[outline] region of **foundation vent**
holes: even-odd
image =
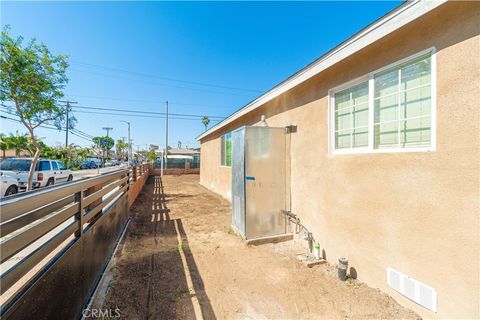
[[[387,282],[388,286],[405,296],[411,300],[432,311],[437,313],[437,290],[431,287],[405,275],[391,268],[387,268]]]

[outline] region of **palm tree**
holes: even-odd
[[[2,159],[5,159],[5,154],[6,150],[10,149],[10,138],[5,135],[6,134],[0,133],[0,148],[2,151]]]
[[[207,129],[208,125],[210,122],[209,118],[206,116],[205,115],[202,119],[202,123],[205,127],[205,132]]]
[[[30,153],[29,146],[29,139],[27,134],[19,135],[18,136],[18,131],[16,135],[10,134],[8,138],[10,142],[10,148],[14,148],[16,157],[20,156],[21,151],[29,151]]]

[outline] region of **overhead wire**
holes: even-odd
[[[261,92],[260,90],[243,88],[228,86],[217,84],[186,80],[166,77],[133,71],[117,68],[88,63],[73,61],[71,61],[72,64],[89,68],[96,69],[107,70],[111,72],[121,73],[125,74],[132,75],[154,79],[164,80],[166,81],[177,82],[194,85],[232,90],[254,92]]]

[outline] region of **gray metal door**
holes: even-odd
[[[286,221],[285,216],[281,211],[285,210],[286,174],[286,134],[284,128],[261,127],[245,127],[245,148],[244,152],[245,164],[245,203],[246,231],[245,238],[249,239],[282,234],[286,233]]]
[[[245,127],[242,127],[232,133],[232,206],[232,228],[245,238],[245,171],[245,167],[244,163],[245,159],[244,155]]]

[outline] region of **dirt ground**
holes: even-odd
[[[158,177],[150,177],[141,194],[131,209],[132,220],[122,247],[117,253],[117,261],[113,270],[113,275],[103,308],[120,309],[123,318],[134,319],[266,319],[418,319],[418,315],[400,306],[391,298],[377,290],[355,281],[339,282],[336,277],[336,270],[331,266],[323,265],[308,269],[296,258],[296,254],[305,252],[302,245],[295,241],[251,247],[246,244],[230,230],[230,203],[200,185],[198,175],[164,176],[163,181]]]

